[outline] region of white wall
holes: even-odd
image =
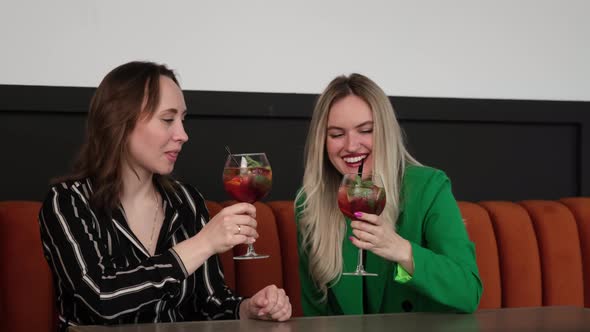
[[[0,84],[75,86],[96,86],[104,75],[115,66],[132,59],[146,59],[166,63],[179,72],[184,90],[207,90],[318,93],[335,75],[357,71],[372,77],[391,95],[449,97],[571,100],[590,100],[590,1],[546,0],[443,1],[349,0],[282,0],[158,1],[2,0],[0,7]]]

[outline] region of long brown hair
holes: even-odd
[[[96,90],[91,100],[86,126],[85,140],[79,152],[71,174],[58,180],[79,180],[88,177],[92,183],[93,191],[90,202],[93,208],[109,213],[118,206],[119,196],[123,189],[122,172],[122,163],[128,155],[128,138],[140,118],[152,116],[159,102],[160,96],[160,76],[170,77],[178,86],[178,81],[173,71],[164,65],[151,62],[134,61],[118,66],[106,75]],[[168,189],[175,189],[174,181],[167,175],[154,174],[154,179],[161,185]]]

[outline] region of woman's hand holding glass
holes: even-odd
[[[253,204],[245,203],[237,203],[223,209],[210,220],[197,235],[202,239],[206,246],[210,249],[211,255],[224,252],[239,244],[250,244],[255,242],[258,237],[256,217],[256,209]]]
[[[244,203],[239,203],[223,209],[214,217],[194,236],[177,244],[173,247],[183,263],[188,274],[192,274],[195,271],[208,259],[215,254],[222,253],[230,249],[236,245],[244,243],[249,244],[255,241],[258,236],[256,229],[257,224],[255,219],[256,215],[256,209],[252,204]]]
[[[350,239],[355,246],[361,249],[368,250],[390,261],[396,262],[401,265],[408,273],[413,274],[413,259],[412,248],[410,242],[399,235],[389,223],[385,222],[381,216],[367,213],[358,212],[354,214],[356,219],[351,221],[351,226],[354,236]]]

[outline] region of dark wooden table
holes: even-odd
[[[590,331],[590,309],[574,307],[535,307],[531,308],[521,308],[490,310],[482,310],[472,314],[405,313],[350,316],[336,316],[295,318],[282,323],[251,320],[235,321],[214,321],[125,325],[107,327],[103,326],[86,326],[72,327],[68,331],[77,332],[182,332],[186,331],[215,332],[253,331],[282,332],[368,332],[393,331],[400,332],[423,331]]]

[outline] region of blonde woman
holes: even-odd
[[[313,113],[306,144],[303,185],[296,198],[296,214],[300,262],[299,271],[302,287],[302,303],[305,316],[324,315],[384,313],[409,311],[472,312],[477,308],[482,290],[475,258],[474,245],[469,239],[448,179],[444,172],[420,165],[406,150],[401,130],[387,96],[372,80],[360,74],[336,77],[320,96]],[[357,214],[355,220],[346,219],[337,207],[337,191],[343,174],[356,172],[362,162],[365,170],[381,174],[386,188],[387,204],[381,216],[364,213]],[[355,269],[358,247],[366,250],[366,270],[378,273],[378,277],[343,276],[341,272]]]

